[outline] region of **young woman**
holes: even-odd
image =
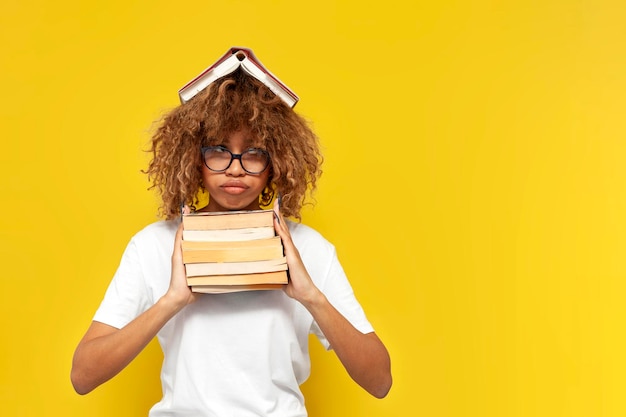
[[[308,335],[313,332],[327,348],[334,351],[351,377],[374,397],[384,398],[391,386],[390,359],[386,349],[367,320],[339,263],[333,246],[314,230],[287,217],[298,219],[306,191],[314,189],[319,176],[321,159],[316,137],[305,121],[261,83],[238,69],[211,84],[194,98],[176,108],[165,116],[152,141],[153,158],[146,171],[162,198],[162,212],[166,220],[149,225],[132,238],[94,319],[75,352],[70,380],[79,394],[88,393],[120,372],[156,335],[164,352],[164,361],[161,373],[163,397],[150,411],[150,416],[307,416],[300,387],[309,375]],[[275,214],[275,228],[283,243],[289,269],[289,282],[283,290],[249,291],[225,294],[200,294],[192,292],[187,285],[181,249],[182,226],[179,219],[182,201],[190,210],[205,211],[252,210],[270,205],[273,200]],[[208,204],[199,207],[200,195],[209,195]]]

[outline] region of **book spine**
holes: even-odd
[[[183,251],[183,261],[186,265],[188,263],[211,262],[235,262],[258,261],[280,258],[284,256],[282,246],[270,247],[251,248],[244,250],[239,249],[235,250],[221,249],[191,250]]]
[[[220,294],[247,291],[270,290],[277,290],[283,288],[285,284],[257,284],[253,285],[239,285],[205,286],[200,285],[191,287],[192,292],[202,293],[209,294]]]
[[[273,227],[274,222],[273,211],[268,210],[244,213],[212,215],[197,214],[183,215],[184,230],[212,230],[235,229],[267,227]]]
[[[273,226],[271,227],[248,228],[240,229],[210,230],[183,230],[183,240],[188,241],[224,242],[247,241],[263,239],[267,239],[275,236],[275,231]]]
[[[190,263],[186,264],[186,271],[187,277],[214,275],[239,274],[259,273],[283,271],[288,269],[285,257],[279,259],[264,261],[236,262],[218,263]]]
[[[239,274],[217,275],[193,277],[186,278],[189,286],[204,285],[240,285],[273,284],[286,284],[288,281],[287,275],[285,271],[274,271],[276,272],[245,274]]]
[[[208,250],[215,249],[232,250],[268,247],[276,247],[281,246],[281,242],[280,237],[274,236],[269,238],[263,239],[223,242],[225,241],[182,241],[182,247],[183,251],[192,250]]]

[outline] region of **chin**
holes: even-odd
[[[233,201],[215,201],[213,206],[210,202],[209,207],[211,211],[243,211],[256,210],[260,209],[259,201],[255,200],[251,202]]]

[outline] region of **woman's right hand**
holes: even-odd
[[[166,294],[147,310],[141,314],[121,329],[99,322],[93,321],[77,348],[74,355],[71,376],[72,383],[76,391],[81,394],[86,394],[115,375],[127,366],[144,348],[156,335],[161,328],[185,306],[195,301],[199,294],[193,293],[187,285],[185,267],[182,260],[182,223],[176,234],[172,256],[171,277],[169,289]]]
[[[200,294],[192,292],[190,287],[187,285],[186,272],[182,255],[182,240],[183,224],[181,222],[176,233],[171,262],[171,276],[170,285],[165,297],[182,306],[194,303]]]

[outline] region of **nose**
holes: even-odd
[[[243,168],[240,155],[233,155],[233,157],[229,166],[226,170],[225,173],[228,175],[238,177],[236,176],[241,176],[245,175],[245,171]]]

